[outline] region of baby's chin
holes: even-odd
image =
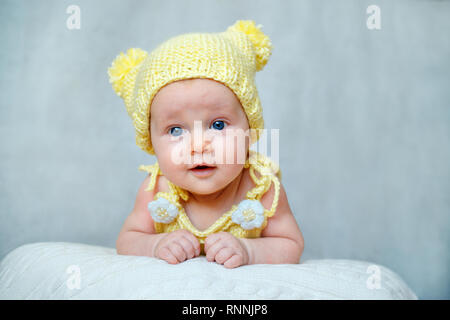
[[[206,196],[207,195],[211,195],[222,190],[232,183],[243,172],[244,166],[240,164],[238,165],[231,165],[227,166],[219,165],[212,171],[196,172],[190,170],[175,170],[169,171],[166,177],[173,183],[183,189],[193,194]]]
[[[193,183],[189,183],[185,184],[182,188],[185,190],[189,191],[191,193],[198,195],[209,195],[217,192],[221,190],[226,187],[229,183],[218,183],[217,181],[209,180],[211,181],[201,180],[199,181],[194,181]]]

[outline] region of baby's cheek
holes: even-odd
[[[180,144],[178,142],[170,141],[165,141],[165,143],[158,144],[155,148],[155,154],[157,158],[160,167],[163,172],[169,172],[179,165],[183,163],[183,161]]]
[[[216,164],[235,164],[235,156],[236,152],[235,147],[232,141],[228,141],[225,137],[215,137],[214,141],[213,142],[214,148],[213,146],[214,152],[214,159]]]
[[[185,139],[178,139],[180,140],[171,141],[171,142],[167,144],[167,152],[170,153],[170,158],[171,162],[174,165],[187,164],[191,164],[191,150],[189,142]]]
[[[226,142],[224,137],[219,135],[217,135],[213,138],[212,142],[214,158],[216,164],[222,164],[226,163]]]
[[[233,162],[229,164],[244,164],[246,159],[247,152],[248,146],[247,139],[244,133],[240,130],[236,130],[235,132],[228,135],[224,138],[226,140],[225,147],[225,151],[224,151],[227,155],[228,159],[232,159]]]

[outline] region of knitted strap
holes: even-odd
[[[270,210],[265,210],[266,217],[271,217],[275,212],[278,204],[279,196],[280,183],[277,175],[279,171],[278,167],[268,158],[256,152],[251,155],[252,159],[250,161],[251,164],[249,172],[251,177],[255,184],[254,188],[247,192],[247,198],[249,199],[260,200],[265,193],[269,190],[273,181],[274,187],[275,192],[273,202]],[[260,176],[259,179],[255,173],[255,169],[259,172]]]
[[[156,179],[158,175],[162,174],[159,166],[158,161],[152,165],[140,165],[139,170],[148,172],[151,176],[149,183],[145,191],[150,191],[154,189],[156,183]],[[187,202],[188,196],[186,191],[175,185],[167,179],[170,191],[168,192],[158,192],[158,194],[167,194],[166,198],[170,201],[171,199],[176,200],[177,204],[180,197]],[[157,198],[155,195],[155,200]]]
[[[170,190],[171,193],[177,196],[177,201],[179,197],[185,201],[187,201],[189,197],[187,192],[181,188],[177,186],[168,180],[167,180]]]
[[[155,186],[156,180],[157,175],[161,174],[160,167],[159,169],[159,165],[156,161],[156,163],[152,165],[143,165],[139,166],[139,170],[148,172],[151,176],[150,181],[147,188],[146,187],[145,191],[149,191],[153,190]]]
[[[200,238],[205,238],[209,235],[217,232],[221,230],[225,230],[229,228],[233,223],[231,219],[230,219],[232,211],[235,211],[236,206],[232,206],[230,210],[222,215],[219,219],[215,221],[215,223],[210,226],[205,230],[202,231],[197,229],[192,223],[185,212],[184,208],[182,208],[178,218],[180,225],[191,232],[196,236]]]
[[[274,184],[275,192],[274,197],[271,208],[268,212],[267,209],[265,213],[267,217],[272,217],[274,214],[276,210],[278,204],[280,187],[280,183],[277,177],[273,175],[272,180]]]

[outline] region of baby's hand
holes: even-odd
[[[188,230],[181,229],[169,233],[160,240],[157,244],[154,250],[154,256],[164,260],[171,264],[176,264],[192,258],[200,255],[200,244],[197,238]]]
[[[248,264],[249,260],[249,255],[246,247],[244,243],[240,240],[231,234],[227,232],[219,232],[211,235],[207,237],[205,241],[205,245],[204,249],[206,254],[207,260],[211,262],[215,261],[220,264],[222,264],[227,268],[233,268],[238,267],[242,265]]]

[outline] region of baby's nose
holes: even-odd
[[[212,142],[212,137],[209,136],[208,131],[201,131],[199,132],[194,132],[194,134],[191,141],[191,153],[201,153],[210,152],[212,149],[211,140]]]

